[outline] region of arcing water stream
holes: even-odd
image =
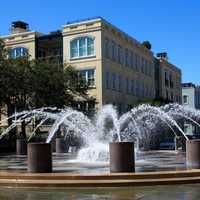
[[[181,119],[189,121],[195,125],[200,126],[198,122],[200,119],[200,112],[194,109],[182,106],[178,104],[169,104],[162,107],[158,107],[142,104],[132,109],[128,112],[119,117],[115,108],[111,105],[105,105],[96,115],[93,120],[90,119],[81,112],[68,108],[60,109],[48,107],[48,108],[35,109],[30,111],[25,111],[16,113],[8,118],[10,119],[14,119],[12,125],[1,133],[0,138],[1,138],[8,134],[10,130],[15,127],[24,120],[28,122],[32,123],[35,118],[37,118],[38,124],[30,135],[29,140],[35,136],[37,129],[44,125],[46,121],[51,120],[52,124],[45,142],[50,143],[57,133],[60,127],[64,127],[64,137],[66,138],[68,134],[73,132],[74,135],[77,136],[83,140],[83,147],[79,150],[78,159],[86,161],[105,160],[108,155],[108,144],[112,141],[137,141],[138,139],[143,140],[148,140],[149,136],[154,133],[160,134],[159,126],[161,123],[167,126],[175,134],[182,134],[187,141],[188,139],[186,135],[177,122]]]

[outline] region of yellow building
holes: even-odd
[[[89,95],[96,100],[97,104],[91,103],[85,106],[92,108],[93,107],[100,108],[105,104],[114,104],[118,109],[119,113],[125,112],[137,103],[141,102],[148,99],[152,99],[156,98],[156,85],[163,84],[157,81],[155,75],[155,59],[152,51],[144,47],[137,41],[133,38],[105,20],[100,17],[71,22],[64,25],[61,31],[52,32],[46,35],[33,31],[29,31],[28,24],[19,21],[12,24],[11,34],[2,37],[5,42],[7,47],[11,49],[11,56],[15,57],[29,54],[32,59],[50,56],[57,56],[63,62],[74,66],[85,78],[89,86]],[[173,98],[174,101],[180,101],[174,97],[179,96],[181,92],[181,88],[179,84],[181,77],[180,70],[170,64],[166,61],[163,61],[164,65],[173,72]],[[163,87],[157,87],[159,91],[162,90],[161,95],[166,97]],[[169,89],[169,93],[171,96],[172,89]]]
[[[169,62],[168,63],[167,53],[158,53],[157,56],[157,58],[155,58],[155,69],[156,73],[155,77],[156,81],[156,97],[159,98],[172,102],[182,103],[181,102],[182,97],[181,84],[181,70]]]
[[[152,52],[145,48],[137,41],[120,30],[103,19],[101,18],[95,18],[82,21],[67,23],[69,24],[63,26],[63,61],[74,66],[83,73],[90,83],[91,87],[90,94],[95,97],[99,108],[105,104],[112,103],[118,107],[119,112],[123,112],[127,110],[139,101],[146,99],[146,98],[151,99],[155,97],[155,91],[154,67],[153,63],[154,59]]]

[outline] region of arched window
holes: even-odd
[[[14,48],[10,50],[10,58],[14,58],[12,59],[19,57],[27,56],[28,54],[28,49],[27,49],[23,47],[16,47],[18,48]]]
[[[71,58],[78,58],[82,57],[93,56],[94,54],[94,38],[90,37],[79,37],[81,38],[77,38],[71,41],[70,46],[70,52]]]

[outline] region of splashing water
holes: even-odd
[[[32,123],[35,118],[37,118],[38,124],[30,135],[29,140],[36,135],[36,130],[45,124],[50,119],[52,124],[45,142],[50,143],[57,133],[60,127],[64,127],[64,136],[66,139],[70,132],[83,140],[83,145],[78,153],[77,159],[80,161],[104,161],[108,159],[108,148],[109,142],[122,141],[145,141],[155,134],[159,134],[163,131],[159,130],[161,124],[168,127],[174,134],[174,135],[181,134],[188,140],[187,136],[178,124],[177,121],[181,119],[187,120],[200,127],[199,121],[200,119],[200,111],[188,107],[184,107],[178,104],[170,104],[160,107],[152,106],[145,104],[136,107],[119,117],[115,108],[111,105],[105,105],[96,115],[92,120],[82,113],[71,108],[58,109],[49,107],[20,112],[8,117],[6,120],[10,119],[14,119],[13,123],[0,135],[0,139],[9,133],[16,126],[23,121]]]

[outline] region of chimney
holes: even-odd
[[[10,28],[11,34],[13,34],[20,33],[29,31],[29,24],[26,23],[22,21],[14,21],[16,22],[12,22],[11,29]]]
[[[161,53],[157,53],[156,56],[158,59],[169,61],[168,60],[167,52],[159,52]]]

